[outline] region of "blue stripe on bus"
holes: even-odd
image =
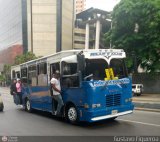
[[[37,92],[48,91],[49,89],[49,87],[47,86],[35,86],[30,88],[32,92],[36,93]]]

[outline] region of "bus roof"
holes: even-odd
[[[81,52],[83,52],[86,57],[93,56],[101,56],[99,55],[103,56],[107,54],[106,53],[111,56],[111,55],[107,53],[122,53],[125,51],[122,49],[89,49],[85,50],[87,49],[81,49],[83,50],[77,49],[79,50],[70,50],[58,52],[50,55],[39,58],[23,63],[18,65],[12,66],[12,68],[17,68],[15,67],[22,66],[28,64],[33,63],[40,60],[47,60],[47,59],[55,56],[62,55],[68,53],[70,53],[72,55],[77,54]]]

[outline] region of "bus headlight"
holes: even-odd
[[[85,103],[84,106],[84,108],[89,108],[89,105]]]
[[[126,104],[128,102],[132,102],[132,98],[127,98],[129,99],[125,99]]]
[[[96,108],[101,107],[101,104],[92,104],[92,108]]]

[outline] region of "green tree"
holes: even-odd
[[[37,58],[34,53],[30,52],[28,52],[22,55],[18,55],[15,59],[15,65],[21,64],[28,61],[33,60]]]
[[[5,76],[1,74],[0,77],[0,82],[6,81],[5,80]]]
[[[7,64],[5,64],[3,70],[4,82],[5,80],[7,84],[10,84],[11,79],[10,78],[11,69],[11,65]]]
[[[147,71],[153,72],[157,70],[160,70],[160,36],[159,38],[160,32],[160,0],[121,0],[121,1],[114,9],[112,15],[112,23],[113,27],[109,32],[105,34],[106,41],[108,42],[111,40],[115,48],[121,48],[125,50],[127,52],[128,60],[127,64],[132,70],[134,65],[137,69],[137,67],[140,63],[142,67],[147,69]]]

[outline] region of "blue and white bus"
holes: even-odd
[[[132,91],[131,80],[128,76],[127,71],[124,59],[127,57],[124,51],[120,49],[92,49],[88,50],[77,50],[63,51],[52,55],[27,62],[11,68],[11,78],[21,78],[23,85],[22,104],[29,113],[34,109],[50,112],[52,112],[54,106],[56,107],[55,102],[52,97],[50,91],[50,81],[55,71],[59,70],[61,74],[61,79],[60,77],[62,92],[62,97],[64,104],[62,108],[61,115],[66,118],[69,122],[74,123],[81,121],[93,122],[102,120],[107,119],[115,119],[116,117],[132,113],[134,108],[132,101]]]

